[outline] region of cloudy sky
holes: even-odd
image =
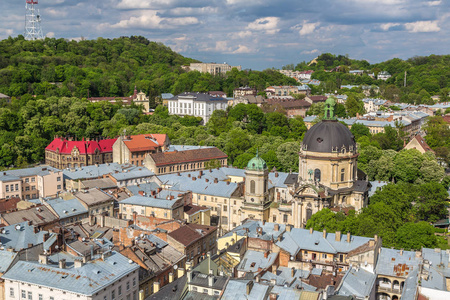
[[[230,64],[260,70],[273,67],[278,68],[284,65],[312,59],[321,53],[348,54],[351,58],[366,59],[372,63],[383,61],[394,57],[407,58],[417,55],[450,54],[450,0],[286,0],[38,0],[44,34],[50,37],[73,39],[85,38],[92,39],[99,37],[112,38],[122,36],[141,35],[153,41],[162,42],[181,54],[206,62],[226,62]],[[24,33],[25,0],[0,0],[0,39]]]

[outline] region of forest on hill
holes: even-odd
[[[342,55],[335,55],[328,53],[324,53],[317,58],[314,63],[302,62],[296,65],[292,64],[284,66],[283,69],[291,69],[300,71],[309,70],[314,70],[312,78],[322,81],[321,86],[315,89],[318,91],[329,92],[333,92],[342,85],[366,85],[379,87],[379,94],[374,93],[373,96],[381,96],[386,99],[398,102],[419,104],[423,103],[428,104],[432,104],[431,96],[439,94],[441,103],[449,100],[450,86],[450,55],[441,55],[419,56],[414,57],[404,60],[397,58],[392,59],[379,63],[371,64],[365,60],[355,60]],[[382,71],[387,71],[393,76],[385,81],[372,78],[369,74],[376,75]],[[365,71],[363,75],[354,75],[349,73],[350,70],[360,70]],[[406,86],[404,86],[405,73],[406,71]]]
[[[198,72],[186,72],[181,67],[197,61],[183,56],[160,43],[152,42],[141,36],[124,37],[112,39],[99,38],[95,40],[69,41],[64,39],[46,38],[44,40],[28,41],[21,36],[0,41],[0,92],[12,96],[19,97],[26,94],[48,97],[52,96],[65,97],[111,97],[132,95],[135,86],[149,96],[151,100],[163,93],[177,94],[185,91],[204,92],[215,90],[224,91],[231,96],[234,88],[248,85],[263,90],[269,85],[297,84],[295,80],[285,76],[274,70],[256,71],[246,70],[242,71],[234,70],[225,75],[215,76]]]

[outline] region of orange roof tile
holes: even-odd
[[[125,144],[131,152],[144,151],[155,150],[158,148],[162,147],[167,139],[167,134],[142,134],[138,135],[127,136],[124,140]]]

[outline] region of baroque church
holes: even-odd
[[[325,103],[325,114],[323,119],[308,130],[304,137],[299,154],[299,173],[290,175],[285,183],[291,196],[290,201],[282,203],[275,196],[275,191],[268,190],[268,171],[266,163],[258,155],[249,162],[246,169],[244,204],[241,210],[245,217],[273,222],[283,222],[298,228],[303,228],[311,217],[315,213],[326,207],[337,211],[351,209],[360,210],[368,204],[368,195],[369,185],[366,174],[357,168],[358,154],[354,136],[347,127],[338,121],[334,114],[335,101],[329,97]]]

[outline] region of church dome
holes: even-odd
[[[336,120],[323,120],[310,128],[305,135],[302,144],[302,149],[306,151],[327,153],[342,152],[356,152],[356,143],[353,135],[346,126]]]
[[[259,156],[257,152],[257,155],[248,162],[247,166],[247,170],[263,170],[267,169],[267,165],[265,161],[260,157]]]

